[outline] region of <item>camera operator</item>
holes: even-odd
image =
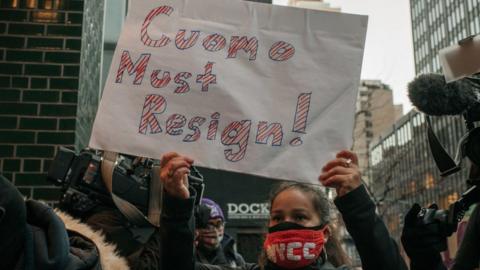
[[[402,234],[402,242],[405,250],[410,258],[410,270],[424,269],[441,270],[448,268],[443,264],[440,252],[447,250],[447,239],[444,231],[438,223],[423,224],[418,221],[418,214],[421,208],[417,203],[410,210],[405,217],[405,223]],[[464,236],[450,270],[469,270],[478,268],[480,265],[480,256],[479,252],[480,248],[480,214],[478,206],[475,206],[469,221]],[[435,205],[429,207],[435,209]]]
[[[163,198],[163,202],[164,206],[168,206],[162,213],[161,222],[161,226],[155,228],[148,240],[143,243],[131,231],[132,224],[119,209],[111,205],[104,204],[96,206],[87,216],[83,217],[83,221],[95,229],[102,230],[105,234],[108,241],[114,243],[118,248],[118,252],[126,258],[131,269],[176,269],[177,264],[181,265],[181,261],[185,260],[182,254],[175,253],[175,249],[162,249],[162,246],[178,246],[175,242],[183,243],[182,238],[185,231],[180,231],[179,234],[175,234],[177,228],[183,225],[187,228],[186,236],[191,242],[190,236],[193,236],[193,229],[188,229],[188,227],[193,228],[193,219],[187,219],[190,224],[179,224],[178,220],[184,220],[184,217],[191,217],[193,210],[192,203],[195,198],[195,191],[181,188],[173,187],[174,191],[184,195],[184,200],[180,200],[171,197],[166,194]],[[181,158],[174,154],[168,155],[167,153],[162,160],[160,165],[164,170],[168,170],[169,174],[159,175],[165,180],[165,188],[170,190],[169,179],[181,179],[188,182],[187,174],[189,173],[193,161],[189,159]],[[176,261],[176,267],[169,266],[169,261]],[[171,233],[167,234],[163,233],[166,229]]]
[[[440,57],[445,75],[439,74],[422,74],[408,84],[408,94],[411,102],[418,110],[426,115],[427,137],[433,159],[439,170],[441,176],[446,177],[460,171],[462,167],[462,159],[468,159],[471,163],[468,183],[469,189],[462,194],[460,199],[451,204],[448,210],[439,210],[435,204],[423,210],[417,203],[413,206],[405,217],[405,223],[402,233],[401,239],[406,252],[411,260],[411,269],[448,269],[443,263],[440,252],[447,250],[447,237],[457,230],[458,223],[471,206],[480,201],[480,143],[480,129],[477,124],[480,120],[480,104],[479,100],[480,82],[480,73],[472,74],[478,71],[478,63],[473,56],[478,53],[478,37],[471,36],[460,41],[456,45],[440,50]],[[450,269],[460,270],[478,268],[480,260],[480,221],[478,205],[474,210],[466,229],[460,246]],[[447,115],[462,115],[467,131],[458,142],[455,158],[452,158],[435,134],[430,116],[444,116]],[[466,60],[471,60],[467,65]]]
[[[445,222],[440,222],[433,217],[439,212],[436,204],[431,205],[428,209],[421,209],[420,205],[414,204],[405,217],[404,227],[402,233],[401,240],[405,250],[410,259],[410,270],[416,270],[423,269],[442,270],[447,269],[442,260],[440,252],[447,250],[447,238],[454,231],[456,231],[456,222],[454,228],[449,228]],[[470,218],[461,243],[450,270],[470,270],[479,268],[480,264],[480,209],[477,205],[473,211]],[[471,183],[477,182],[480,176],[480,170],[473,161],[470,168],[469,181]],[[477,194],[472,192],[472,201],[478,201]],[[465,197],[466,192],[461,198]]]
[[[453,265],[451,269],[456,270],[472,269],[476,269],[480,267],[480,209],[477,205],[472,213],[466,229],[464,235],[463,240],[460,246],[455,259]]]
[[[443,263],[440,252],[447,250],[447,236],[445,230],[440,223],[436,222],[425,224],[418,219],[418,215],[421,210],[419,205],[415,204],[406,215],[405,219],[405,223],[401,239],[405,250],[410,259],[410,270],[428,269],[437,270],[444,270],[448,268]],[[451,270],[470,270],[479,268],[480,264],[480,208],[476,206],[471,216],[464,234],[463,239],[455,257]],[[429,207],[436,210],[436,204]]]

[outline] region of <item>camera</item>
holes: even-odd
[[[86,216],[92,209],[99,205],[106,205],[112,207],[117,207],[103,181],[101,172],[102,158],[102,152],[90,149],[83,150],[77,155],[74,151],[61,147],[58,152],[52,163],[47,176],[47,179],[62,188],[62,196],[59,203],[60,208],[79,218]],[[122,154],[117,157],[116,165],[113,170],[112,180],[112,192],[117,196],[135,206],[145,217],[148,213],[150,191],[150,181],[152,181],[153,166],[156,165],[154,159],[143,158]],[[193,167],[189,176],[189,183],[196,191],[197,196],[195,201],[198,206],[203,194],[204,186],[203,177],[195,167]]]
[[[418,110],[426,114],[427,136],[432,156],[443,178],[461,170],[463,159],[468,158],[471,162],[469,179],[467,180],[468,190],[462,194],[461,198],[449,206],[449,210],[441,210],[429,208],[422,209],[417,218],[424,224],[435,222],[440,223],[447,237],[456,231],[457,225],[471,205],[480,201],[480,193],[479,189],[480,183],[480,127],[475,127],[475,122],[480,121],[480,72],[457,81],[446,83],[444,76],[439,74],[422,74],[409,84],[409,98]],[[452,158],[441,144],[433,130],[430,116],[442,116],[445,115],[462,115],[468,132],[459,140],[455,158]]]
[[[451,236],[455,231],[456,233],[458,223],[462,220],[465,214],[468,210],[470,206],[480,201],[480,189],[477,184],[473,184],[467,191],[462,194],[461,198],[450,205],[448,210],[439,209],[433,208],[422,208],[417,217],[423,225],[427,225],[433,223],[438,223],[445,237]]]

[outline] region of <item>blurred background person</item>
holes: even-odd
[[[235,240],[230,236],[224,232],[225,226],[225,218],[222,209],[217,203],[212,200],[204,197],[201,201],[201,207],[208,210],[208,220],[204,226],[200,227],[195,231],[198,236],[197,241],[197,246],[196,259],[198,262],[216,265],[228,265],[234,267],[245,266],[245,261],[241,255],[236,251]]]

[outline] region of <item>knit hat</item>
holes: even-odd
[[[223,222],[224,221],[225,221],[224,215],[222,210],[220,206],[212,200],[207,198],[202,198],[201,203],[201,205],[204,205],[210,208],[211,210],[210,215],[210,219],[219,218],[221,218]]]

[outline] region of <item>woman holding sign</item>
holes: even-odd
[[[248,264],[241,269],[248,270],[300,269],[311,270],[350,269],[346,264],[344,253],[336,242],[330,231],[330,205],[324,194],[319,188],[312,185],[298,183],[282,184],[277,190],[272,193],[268,230],[263,247],[263,251],[258,264]],[[319,180],[324,186],[336,188],[337,196],[334,202],[344,219],[347,229],[353,238],[362,261],[363,270],[384,270],[407,269],[395,243],[390,237],[385,225],[375,213],[375,206],[361,182],[357,156],[349,151],[340,151],[337,156],[323,167]],[[191,200],[194,195],[192,190],[188,188],[188,183],[185,177],[193,161],[186,157],[173,153],[168,153],[162,159],[163,166],[160,176],[164,184],[167,200],[165,206],[168,212],[168,200]],[[192,228],[188,228],[188,220],[178,220],[179,226],[173,227],[177,236],[179,231],[183,231],[184,235],[180,241],[191,239],[190,248],[184,250],[184,255],[181,268],[178,263],[174,261],[170,262],[172,269],[190,269],[213,270],[229,269],[228,267],[199,264],[195,265],[193,257],[193,232]]]

